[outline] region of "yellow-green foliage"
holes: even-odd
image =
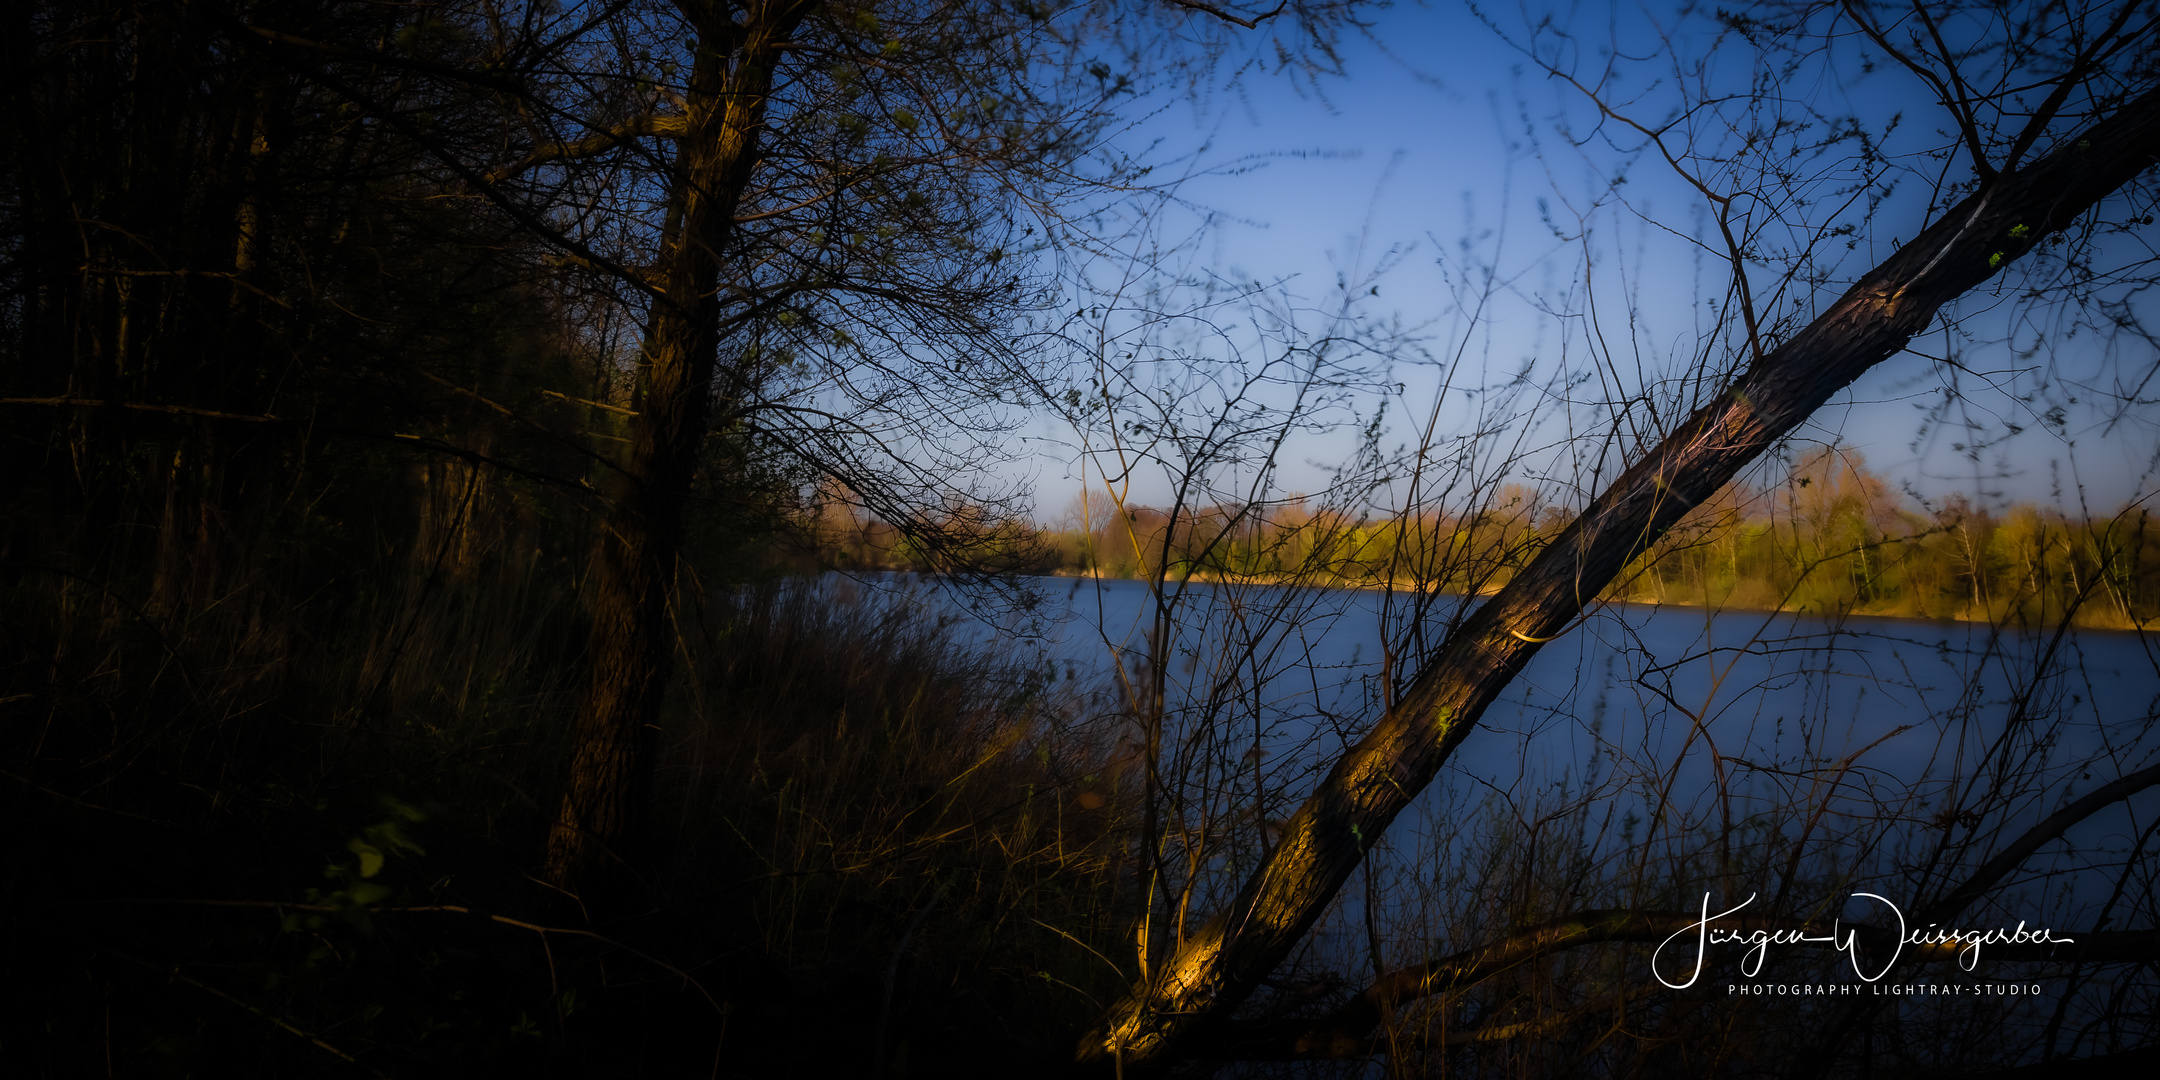
[[[1766,491],[1732,484],[1689,514],[1606,590],[1607,599],[1731,608],[1857,613],[2046,625],[2069,617],[2081,625],[2128,629],[2160,617],[2160,536],[2141,505],[2108,516],[2080,517],[2026,503],[1994,510],[1957,494],[1923,506],[1868,470],[1860,453],[1821,447],[1796,461],[1784,482]],[[1570,515],[1524,485],[1506,484],[1491,493],[1475,512],[1360,519],[1295,498],[1264,507],[1207,506],[1173,514],[1147,507],[1082,503],[1061,527],[1025,534],[1009,525],[979,531],[1012,570],[1124,578],[1168,575],[1486,593],[1502,585],[1569,523]],[[845,529],[829,530],[829,559],[863,567],[938,569],[939,561],[919,555],[885,525],[851,520]]]
[[[1712,606],[1980,620],[2030,626],[2057,624],[2067,616],[2080,625],[2121,628],[2143,626],[2160,613],[2160,533],[2144,508],[2134,505],[2108,517],[2074,518],[2058,510],[2022,504],[1995,511],[1957,494],[1920,507],[1868,471],[1859,454],[1825,447],[1799,459],[1784,484],[1766,493],[1732,488],[1688,517],[1631,567],[1613,594],[1624,599]]]

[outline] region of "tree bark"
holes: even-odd
[[[1423,790],[1493,701],[1546,641],[1565,629],[1627,563],[1859,375],[1903,349],[1943,305],[1980,284],[2160,160],[2160,91],[2145,94],[2022,170],[1999,174],[1852,286],[1834,306],[1757,362],[1627,471],[1517,577],[1464,622],[1367,737],[1346,753],[1285,829],[1281,843],[1227,907],[1107,1012],[1083,1038],[1076,1053],[1082,1062],[1118,1061],[1124,1067],[1166,1064],[1185,1051],[1195,1033],[1223,1021],[1306,934],[1362,859],[1367,845]]]
[[[666,627],[690,484],[707,429],[718,345],[720,271],[735,230],[733,221],[756,162],[758,138],[782,46],[811,6],[802,0],[751,5],[742,24],[732,23],[727,5],[691,1],[682,5],[701,38],[691,75],[673,179],[681,225],[657,259],[659,285],[647,348],[648,381],[619,484],[595,551],[589,681],[575,725],[571,773],[548,844],[546,872],[551,883],[582,896],[589,908],[615,906],[631,891],[656,751],[656,725],[670,670],[672,643]]]

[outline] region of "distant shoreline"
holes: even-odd
[[[1813,611],[1796,607],[1719,606],[1678,601],[1636,598],[1622,599],[1596,599],[1584,608],[1617,606],[1695,610],[1716,614],[1791,615],[1817,619],[1857,619],[1939,625],[1998,626],[1992,619],[1967,615],[1933,616],[1855,611],[1836,613]],[[1061,571],[1010,576],[1079,581],[1121,581],[1144,585],[1148,579],[1089,572]],[[1290,584],[1267,582],[1256,577],[1246,581],[1252,584],[1378,592],[1389,588],[1384,585],[1347,582]],[[2073,630],[2140,635],[2160,629],[2160,625],[2146,626],[2103,625],[2090,622],[2072,622]],[[2051,622],[2035,625],[2000,624],[1999,629],[2037,632],[2054,629],[2058,624]],[[1192,583],[1212,585],[1227,583],[1220,575],[1197,573],[1181,580]],[[1438,595],[1461,598],[1469,596],[1490,597],[1501,589],[1494,587],[1474,593],[1442,592]],[[1397,585],[1397,591],[1411,593],[1419,590]]]

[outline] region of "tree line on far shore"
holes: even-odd
[[[2143,499],[2107,513],[2081,512],[2024,501],[1990,504],[1959,492],[1929,499],[1901,490],[1852,450],[1822,445],[1797,455],[1782,481],[1762,487],[1738,481],[1696,509],[1604,592],[1605,600],[1737,609],[1983,621],[2011,625],[2136,629],[2160,617],[2160,525]],[[1479,508],[1469,512],[1355,517],[1293,497],[1249,513],[1231,505],[1175,513],[1084,493],[1058,518],[1032,527],[977,514],[978,566],[1009,573],[1136,579],[1170,576],[1354,587],[1411,586],[1413,566],[1446,565],[1445,592],[1488,592],[1499,588],[1573,517],[1546,492],[1509,482],[1491,490]],[[937,572],[957,566],[912,544],[894,526],[850,512],[837,502],[817,519],[812,540],[820,560],[847,570]],[[971,513],[957,508],[947,514],[964,533]]]

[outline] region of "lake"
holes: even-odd
[[[1937,892],[2069,799],[2160,759],[2160,654],[2151,635],[2109,631],[2030,632],[1974,624],[1610,604],[1596,609],[1540,651],[1388,836],[1386,873],[1423,873],[1466,854],[1464,821],[1513,818],[1522,829],[1567,820],[1589,863],[1610,867],[1649,855],[1684,862],[1739,836],[1805,838],[1807,869],[1826,878],[1848,873],[1888,891]],[[1166,763],[1262,819],[1286,817],[1340,751],[1377,715],[1388,641],[1407,642],[1404,599],[1369,590],[1192,585],[1174,599],[1163,683]],[[963,627],[970,640],[1040,663],[1083,685],[1146,684],[1157,603],[1143,581],[1043,578],[1027,582],[1040,600],[1033,610]],[[2007,890],[2004,910],[2061,928],[2089,926],[2102,916],[2120,867],[2160,809],[2160,792],[2149,791],[2088,820],[2026,865],[2056,875]],[[1723,883],[1736,892],[1771,886],[1743,874]],[[1433,618],[1463,601],[1436,599]]]

